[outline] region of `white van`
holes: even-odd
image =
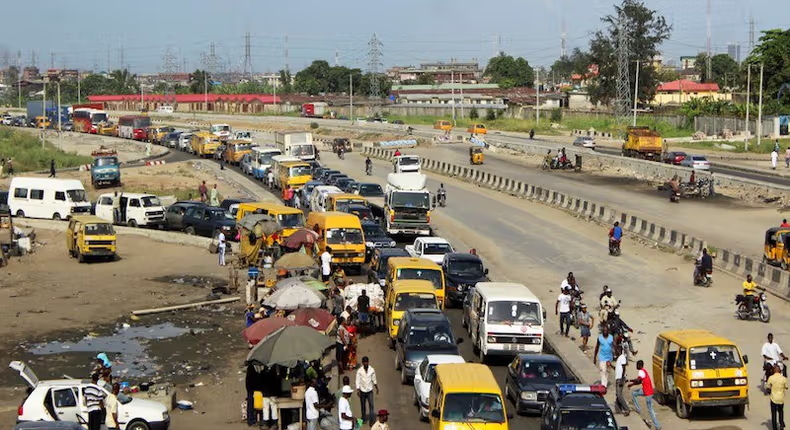
[[[311,211],[320,212],[325,212],[326,210],[327,197],[331,194],[340,194],[344,192],[336,186],[326,185],[318,185],[320,186],[315,186],[311,194],[311,199],[309,203],[310,209]]]
[[[165,223],[165,209],[161,204],[157,196],[151,194],[131,193],[119,193],[118,197],[120,200],[120,214],[114,214],[113,205],[113,201],[115,197],[115,193],[107,193],[99,196],[96,203],[95,210],[96,216],[119,225],[127,225],[131,227],[146,226],[158,226]]]
[[[421,173],[421,158],[416,155],[402,155],[400,156],[394,157],[393,162],[394,169],[394,173]]]
[[[251,154],[252,160],[252,174],[256,179],[263,180],[265,179],[269,169],[272,167],[273,157],[283,155],[279,149],[271,147],[254,147]]]
[[[271,157],[271,167],[274,177],[274,187],[280,189],[281,187],[280,180],[281,172],[280,168],[282,163],[291,162],[301,162],[302,160],[298,158],[293,156],[283,155],[279,155]]]
[[[12,361],[8,366],[13,370],[17,371],[20,375],[30,386],[29,393],[18,410],[17,423],[42,421],[51,422],[73,422],[87,425],[88,415],[85,399],[84,390],[92,383],[88,380],[73,379],[39,380],[35,373],[21,361]],[[170,425],[170,419],[168,409],[164,404],[151,400],[135,398],[119,393],[118,397],[119,403],[118,408],[119,430],[138,430],[149,429],[166,430]],[[109,394],[105,388],[99,387],[105,394]]]
[[[524,285],[515,283],[493,282],[477,282],[471,297],[464,317],[470,337],[482,362],[489,355],[515,355],[519,353],[541,353],[543,348],[545,310],[537,297]]]
[[[89,214],[91,206],[83,185],[79,180],[67,179],[15,177],[11,180],[9,191],[8,202],[11,213],[18,217],[53,219],[57,220],[70,218],[74,214]]]
[[[160,113],[172,113],[175,111],[174,110],[173,106],[167,105],[162,105],[157,108],[157,112]]]

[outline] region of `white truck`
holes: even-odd
[[[277,132],[275,135],[275,141],[278,148],[285,155],[296,157],[304,161],[308,161],[315,160],[316,155],[311,132],[291,131],[289,132]]]
[[[412,245],[406,245],[404,248],[412,257],[429,259],[437,264],[441,264],[445,254],[455,252],[451,244],[446,239],[439,237],[417,237]]]
[[[389,235],[403,234],[429,236],[431,232],[430,222],[431,200],[431,194],[426,187],[427,177],[419,173],[390,173],[387,178],[388,182],[385,191],[384,209],[385,227]]]
[[[403,155],[394,157],[393,162],[394,173],[421,173],[421,160],[419,156],[415,155]]]

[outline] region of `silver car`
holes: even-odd
[[[680,162],[680,166],[688,167],[697,170],[710,170],[711,166],[710,162],[702,155],[690,155]]]
[[[593,149],[594,150],[596,146],[594,138],[589,136],[581,136],[583,137],[578,137],[574,140],[573,145],[574,146],[578,146],[586,148]]]

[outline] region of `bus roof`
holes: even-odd
[[[335,200],[358,200],[367,201],[364,197],[357,194],[343,193],[337,193],[329,195],[329,198]]]
[[[435,294],[435,287],[431,281],[414,279],[408,279],[406,280],[398,280],[394,282],[392,287],[395,294],[402,293],[418,293]]]
[[[695,329],[685,330],[667,331],[659,333],[659,337],[663,337],[672,342],[685,347],[689,347],[713,345],[736,345],[731,340],[717,335],[707,330]]]
[[[426,258],[408,257],[392,257],[388,259],[388,265],[428,269],[441,271],[441,267],[434,262]]]
[[[436,382],[441,383],[442,390],[445,394],[452,393],[477,393],[496,394],[501,395],[501,390],[489,367],[483,364],[477,363],[445,363],[436,365]]]
[[[480,295],[491,300],[513,300],[515,299],[539,302],[539,299],[527,287],[522,284],[503,282],[478,282],[475,286],[475,291],[479,292]]]
[[[299,209],[294,208],[277,203],[271,202],[259,201],[257,202],[250,202],[240,203],[239,206],[240,208],[244,208],[245,211],[248,210],[262,209],[270,211],[275,211],[279,213],[289,214],[292,213],[304,213]]]
[[[84,224],[111,224],[111,222],[97,216],[93,215],[75,215],[70,218],[75,220]]]

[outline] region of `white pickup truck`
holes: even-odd
[[[405,246],[404,249],[413,257],[429,259],[437,264],[441,264],[445,254],[454,252],[454,249],[446,239],[438,237],[419,237],[415,239],[414,244]]]

